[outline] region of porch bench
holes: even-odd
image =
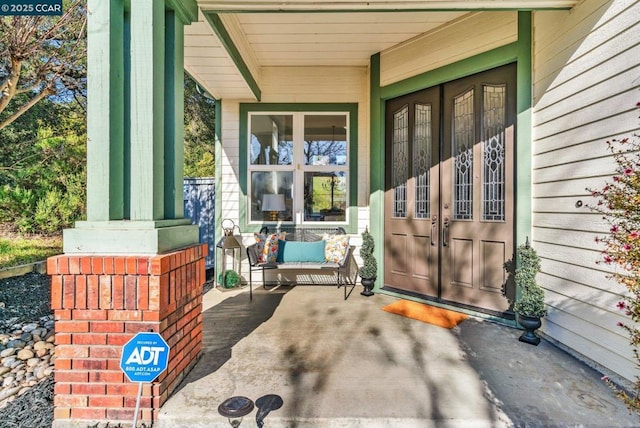
[[[321,261],[311,255],[312,261],[306,261],[309,251],[318,251],[318,243],[326,233],[345,235],[344,229],[340,228],[336,229],[312,229],[298,229],[280,230],[285,233],[282,246],[288,243],[295,243],[294,250],[301,259],[297,259],[295,255],[284,260],[261,262],[257,243],[247,246],[246,250],[250,267],[249,272],[250,299],[252,299],[253,283],[252,275],[254,271],[262,271],[262,285],[266,290],[265,272],[272,270],[314,270],[334,273],[337,277],[337,288],[344,287],[344,300],[348,298],[355,286],[355,280],[351,279],[349,274],[352,269],[354,246],[347,246],[344,257],[340,262],[326,261]],[[351,290],[347,293],[347,288],[350,284]],[[324,245],[322,250],[324,256]],[[283,248],[279,248],[280,253]]]

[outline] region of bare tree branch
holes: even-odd
[[[42,98],[53,95],[65,97],[71,100],[84,93],[86,86],[86,0],[74,0],[60,17],[42,16],[24,16],[0,17],[0,129],[11,124]],[[28,97],[16,95],[32,94]]]
[[[6,119],[2,122],[0,122],[0,129],[5,127],[14,121],[23,114],[30,108],[44,97],[54,94],[55,90],[51,87],[47,87],[26,103],[22,105],[19,109]]]

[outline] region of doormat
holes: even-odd
[[[399,300],[382,308],[385,311],[403,316],[445,328],[451,329],[469,317],[464,314],[436,307],[421,303],[405,300]]]

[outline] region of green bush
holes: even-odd
[[[56,189],[44,193],[44,197],[38,201],[33,218],[33,225],[40,231],[46,233],[53,233],[72,226],[74,221],[82,215],[83,209],[83,203],[81,195],[70,193],[63,193]]]
[[[26,233],[51,234],[59,232],[63,228],[72,226],[74,221],[83,217],[85,211],[86,155],[86,140],[84,116],[67,107],[62,107],[49,103],[56,116],[48,122],[38,118],[34,119],[17,136],[12,133],[23,124],[17,123],[9,129],[0,130],[0,141],[4,138],[13,142],[13,150],[0,155],[0,160],[9,167],[0,170],[0,222],[10,223],[17,232]]]

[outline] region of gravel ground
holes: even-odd
[[[13,278],[0,279],[0,334],[11,331],[15,324],[33,322],[52,314],[50,307],[50,276],[35,273]],[[7,406],[0,410],[0,428],[51,428],[53,421],[53,395],[54,387],[53,374],[31,388],[26,392],[19,396]],[[96,425],[87,428],[117,428],[121,425],[107,424]],[[204,286],[203,293],[213,288],[213,279],[209,278]],[[149,428],[143,423],[141,428]]]
[[[50,279],[47,275],[35,274],[28,274],[23,276],[4,279],[0,280],[0,333],[8,333],[14,324],[37,321],[42,317],[52,314],[50,307]],[[0,428],[51,428],[53,420],[53,376],[51,375],[18,397],[7,406],[0,410]]]

